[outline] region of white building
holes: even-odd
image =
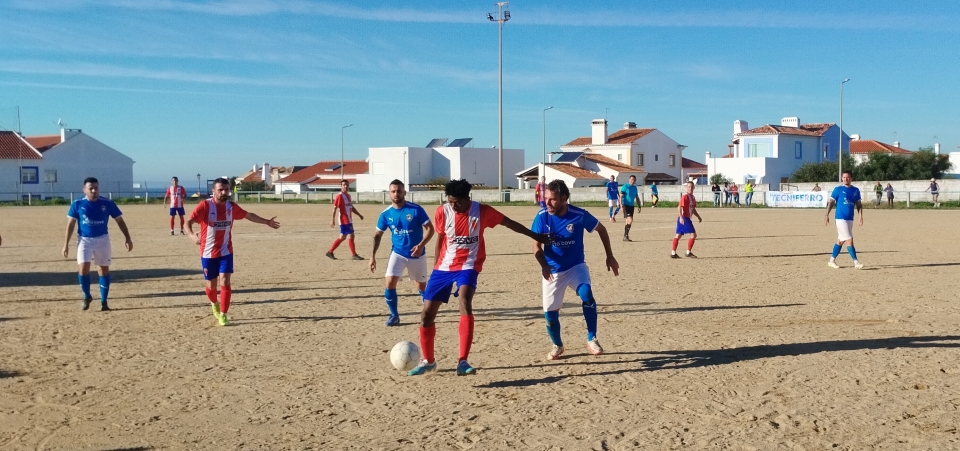
[[[853,134],[849,146],[849,152],[858,165],[867,160],[871,155],[878,154],[900,155],[905,156],[911,156],[913,152],[900,148],[900,143],[895,141],[893,145],[874,140],[861,140],[859,135]]]
[[[299,193],[318,191],[336,191],[340,189],[341,180],[345,180],[356,189],[357,178],[367,172],[369,167],[366,161],[360,160],[345,160],[342,165],[340,160],[322,161],[310,166],[302,168],[281,179],[274,182],[273,186],[276,193]]]
[[[369,173],[357,175],[357,191],[366,192],[383,191],[387,190],[390,182],[395,179],[403,181],[408,185],[426,184],[430,180],[438,178],[453,179],[465,179],[474,184],[481,184],[488,187],[496,187],[498,183],[498,149],[469,147],[471,139],[456,139],[447,146],[446,139],[434,139],[427,147],[393,147],[369,148],[368,153]],[[508,188],[518,188],[517,181],[509,175],[523,169],[524,159],[524,149],[503,149],[503,187]]]
[[[46,198],[51,197],[67,197],[64,193],[79,192],[82,188],[84,178],[97,177],[103,195],[114,193],[125,195],[132,193],[134,160],[77,129],[61,129],[61,135],[22,137],[13,132],[0,131],[0,194],[0,200],[16,200],[20,195]]]
[[[675,184],[682,179],[682,154],[686,146],[679,144],[660,131],[654,128],[638,128],[634,122],[626,122],[623,128],[608,135],[606,119],[594,119],[591,126],[592,136],[580,137],[560,147],[562,152],[580,152],[603,155],[645,174],[643,178],[638,175],[638,183],[649,183],[655,181],[661,184]]]
[[[569,161],[556,162],[536,165],[515,174],[519,185],[527,189],[535,187],[541,173],[545,176],[547,181],[558,179],[563,180],[570,187],[603,187],[612,175],[619,184],[626,184],[631,175],[636,176],[638,184],[642,184],[646,173],[602,155],[579,152],[567,152],[561,156],[569,158]]]
[[[831,160],[836,160],[840,146],[840,129],[833,123],[800,124],[798,117],[787,117],[782,119],[780,125],[766,125],[749,130],[746,121],[739,120],[734,122],[734,133],[727,155],[716,157],[706,152],[706,161],[710,178],[719,172],[732,181],[741,184],[749,180],[758,183],[769,184],[772,190],[778,190],[780,184],[788,181],[789,176],[806,163],[818,163]],[[844,148],[848,150],[849,137],[844,133]]]

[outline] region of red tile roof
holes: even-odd
[[[307,186],[311,188],[339,188],[341,179],[338,177],[334,178],[329,178],[317,179],[307,183]],[[355,185],[356,179],[354,178],[346,178],[343,180],[347,180],[350,185]]]
[[[621,129],[609,135],[607,140],[607,144],[628,144],[632,143],[655,130],[654,128],[637,128],[635,129]],[[565,146],[584,146],[593,145],[592,137],[588,136],[586,137],[579,137],[566,144]]]
[[[707,165],[698,162],[687,158],[682,158],[682,168],[699,169],[706,169]]]
[[[620,172],[643,172],[638,168],[634,168],[621,162],[614,160],[611,158],[598,154],[585,154],[581,157],[584,159],[609,168],[614,169]]]
[[[769,134],[781,134],[805,136],[821,136],[835,124],[829,123],[817,123],[813,124],[802,124],[798,127],[793,127],[778,125],[766,125],[749,130],[736,134],[737,136],[744,135]]]
[[[876,152],[898,154],[912,154],[912,152],[892,145],[873,140],[851,140],[849,144],[851,154],[867,154]]]
[[[28,136],[24,138],[35,148],[42,153],[51,148],[61,143],[61,135],[42,135],[40,136]]]
[[[650,173],[646,175],[645,182],[654,181],[658,181],[658,182],[662,181],[675,182],[679,180],[679,179],[675,177],[668,174],[662,173]]]
[[[606,178],[601,176],[596,173],[571,165],[573,164],[559,163],[547,163],[546,166],[550,168],[579,179],[590,179],[605,180]]]
[[[22,159],[37,160],[42,159],[41,154],[32,146],[19,137],[14,131],[0,131],[0,159]]]
[[[295,172],[282,179],[282,183],[304,183],[318,177],[339,177],[340,172],[340,168],[333,170],[328,170],[339,165],[341,161],[337,160],[335,161],[323,161]],[[350,175],[362,174],[368,172],[369,166],[367,162],[362,160],[345,160],[343,170],[344,178]],[[339,184],[339,178],[336,178],[337,184]]]

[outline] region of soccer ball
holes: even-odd
[[[403,341],[396,344],[392,349],[390,355],[390,361],[395,368],[402,371],[408,371],[416,367],[419,363],[421,359],[421,353],[419,347],[413,342]]]

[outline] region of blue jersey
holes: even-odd
[[[623,195],[623,204],[627,206],[633,206],[636,204],[636,200],[638,196],[638,190],[635,185],[625,184],[620,189],[620,191]]]
[[[553,273],[564,271],[584,262],[584,245],[583,241],[584,231],[593,233],[600,221],[585,210],[572,205],[568,205],[568,211],[562,216],[552,215],[545,209],[540,210],[533,222],[531,229],[534,233],[551,234],[554,240],[551,245],[544,245],[544,255]]]
[[[658,195],[658,189],[657,185],[653,184],[652,183],[650,187],[652,195]]]
[[[619,184],[615,181],[610,181],[606,183],[607,193],[608,200],[616,200],[620,197],[618,197]]]
[[[78,223],[78,235],[81,237],[98,237],[108,234],[108,221],[110,217],[116,218],[121,216],[121,212],[114,202],[107,198],[100,197],[95,201],[91,201],[84,197],[73,202],[70,207],[67,213],[68,217],[76,219]]]
[[[847,187],[843,185],[835,187],[830,197],[836,202],[836,213],[835,218],[838,220],[853,220],[856,204],[861,198],[859,189],[853,186]]]
[[[403,207],[398,209],[391,206],[385,209],[380,215],[376,226],[378,231],[384,232],[389,229],[392,236],[392,251],[406,258],[417,258],[423,255],[413,256],[411,252],[412,247],[421,242],[423,238],[423,226],[430,223],[430,218],[422,207],[417,204],[407,201]]]

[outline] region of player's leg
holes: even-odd
[[[233,272],[233,254],[221,257],[220,261],[219,276],[218,280],[219,284],[219,299],[220,309],[219,324],[222,326],[228,326],[230,323],[227,315],[230,305],[232,295],[231,280],[231,276]]]
[[[185,211],[183,207],[179,207],[177,212],[179,217],[180,229],[181,235],[185,235],[184,225],[185,221]]]
[[[347,234],[351,234],[352,230],[348,226],[340,225],[340,233],[336,239],[333,242],[327,253],[325,254],[328,258],[335,259],[334,252],[339,246],[347,237]]]
[[[384,296],[390,315],[385,324],[387,326],[396,326],[400,324],[398,308],[398,301],[397,286],[400,279],[406,266],[407,259],[392,251],[389,257],[385,275],[385,287]]]
[[[109,311],[108,298],[111,282],[111,278],[109,268],[112,261],[112,254],[110,240],[108,234],[92,239],[92,247],[93,259],[97,264],[99,268],[99,289],[101,300],[101,311]]]
[[[408,278],[416,284],[421,301],[424,299],[424,294],[429,276],[429,271],[426,256],[415,259],[408,259],[406,267],[407,269]]]
[[[629,233],[632,226],[634,213],[634,207],[625,205],[623,208],[623,213],[625,220],[624,234],[623,241],[632,241],[629,237]]]
[[[352,224],[351,227],[351,232],[347,235],[348,245],[351,252],[352,258],[354,260],[363,260],[363,258],[358,255],[356,251],[355,242],[355,235],[352,229]]]
[[[421,325],[419,329],[420,344],[423,355],[423,361],[416,367],[407,373],[411,376],[421,375],[436,368],[434,348],[434,343],[436,332],[435,318],[442,304],[447,303],[451,294],[454,282],[453,273],[448,271],[434,271],[430,276],[425,289],[423,306],[421,314]]]
[[[684,234],[678,231],[672,241],[671,258],[681,258],[677,255],[676,251],[678,247],[679,243],[680,240],[683,235]],[[679,223],[678,225],[678,230],[679,228]]]
[[[582,310],[587,328],[587,348],[590,353],[594,355],[599,355],[603,353],[603,349],[600,345],[596,336],[597,332],[597,310],[591,287],[591,283],[588,266],[584,263],[576,266],[570,269],[571,285],[576,284],[576,291],[582,302]]]
[[[468,363],[468,359],[473,339],[474,327],[474,318],[472,310],[472,301],[475,293],[478,273],[472,270],[465,270],[460,272],[457,278],[457,283],[459,314],[460,314],[458,331],[459,339],[459,352],[457,370],[457,375],[460,376],[476,374],[477,370]]]
[[[843,244],[847,241],[852,239],[852,221],[848,221],[840,219],[835,219],[838,233],[838,238],[832,250],[831,257],[826,266],[836,269],[839,267],[835,261],[841,250]]]
[[[855,269],[863,269],[863,264],[859,262],[857,256],[853,238],[851,237],[848,241],[847,249],[848,253],[852,259],[854,264]]]
[[[201,267],[203,272],[205,287],[205,293],[211,304],[211,309],[216,320],[219,322],[220,316],[220,310],[217,293],[220,271],[220,257],[216,258],[201,258]]]
[[[697,232],[696,234],[695,230],[691,233],[691,237],[688,240],[687,244],[686,257],[693,258],[698,258],[692,253],[692,249],[695,243],[697,236]],[[693,226],[691,222],[690,226],[691,230],[693,230]]]
[[[551,350],[546,357],[547,360],[558,360],[564,354],[564,346],[561,334],[561,326],[559,316],[559,311],[562,306],[563,299],[568,283],[566,275],[567,270],[553,275],[553,280],[546,280],[541,277],[542,285],[542,297],[547,333],[553,346]]]
[[[176,213],[176,208],[171,207],[169,210],[169,216],[170,236],[175,235],[174,230],[175,217]]]

